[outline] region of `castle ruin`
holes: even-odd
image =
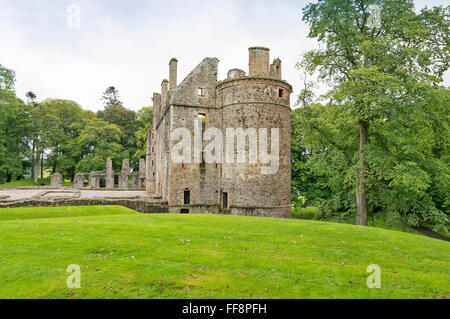
[[[276,59],[270,64],[269,49],[260,47],[250,47],[249,52],[249,73],[239,69],[230,70],[226,79],[222,81],[217,80],[219,59],[215,58],[206,58],[192,70],[182,82],[177,85],[177,59],[171,59],[169,65],[169,80],[162,80],[161,93],[153,93],[153,128],[148,132],[146,162],[146,190],[149,195],[160,198],[168,203],[169,213],[210,213],[227,212],[232,214],[258,216],[281,217],[287,218],[291,216],[290,182],[291,168],[290,139],[290,95],[292,91],[292,86],[282,79],[280,59]],[[208,128],[218,128],[224,135],[228,128],[240,129],[244,133],[243,140],[237,136],[236,141],[250,157],[250,140],[244,136],[248,129],[267,129],[270,135],[271,129],[278,129],[279,135],[278,166],[275,174],[262,174],[260,170],[268,164],[260,161],[227,161],[205,162],[203,153],[195,155],[196,160],[187,163],[174,161],[171,155],[177,142],[170,137],[173,130],[180,127],[185,128],[194,136],[198,136],[200,131],[200,141],[195,137],[191,142],[194,149],[196,141],[204,147],[207,143],[207,138],[203,135]],[[274,138],[269,136],[270,141]]]

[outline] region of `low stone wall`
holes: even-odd
[[[168,213],[168,208],[167,203],[143,199],[125,199],[121,198],[115,199],[106,199],[101,198],[97,199],[70,199],[46,200],[33,199],[21,201],[16,201],[0,203],[0,208],[25,207],[46,207],[69,206],[80,206],[103,205],[116,205],[126,207],[142,213]]]
[[[170,206],[169,209],[169,213],[180,213],[182,210],[189,211],[189,213],[204,214],[215,214],[220,213],[220,209],[218,205],[204,205],[188,204],[190,205],[174,206]]]
[[[266,207],[262,208],[258,207],[241,207],[231,206],[230,213],[234,215],[251,216],[265,217],[284,218],[291,218],[292,216],[291,208],[290,204],[285,206],[273,207]]]
[[[274,207],[266,207],[262,208],[254,207],[242,207],[232,206],[228,209],[224,209],[216,205],[203,205],[189,204],[191,205],[174,206],[170,206],[168,209],[169,213],[179,213],[183,210],[190,213],[208,214],[226,214],[246,216],[270,217],[277,218],[291,218],[292,216],[291,209],[290,205]]]
[[[87,186],[86,187],[78,188],[73,187],[69,186],[60,188],[57,188],[49,186],[16,186],[18,187],[0,188],[0,192],[4,190],[9,190],[13,189],[22,190],[86,190],[105,191],[109,191],[107,192],[116,191],[142,191],[146,189],[142,188],[115,188],[111,189],[101,188],[91,188]]]

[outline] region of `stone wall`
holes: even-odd
[[[111,190],[116,188],[123,189],[139,189],[146,188],[147,167],[146,160],[140,158],[139,165],[139,172],[130,172],[130,165],[128,159],[124,159],[122,165],[122,169],[120,173],[113,172],[112,159],[108,157],[106,164],[106,170],[102,171],[95,171],[88,174],[83,173],[79,173],[74,176],[74,187],[78,189],[85,188],[85,187],[92,189],[106,188]],[[86,175],[88,180],[88,185],[86,186],[85,183]],[[117,178],[118,184],[114,183]]]
[[[69,206],[81,206],[104,205],[117,205],[127,207],[142,213],[168,213],[168,207],[166,203],[162,202],[158,202],[139,199],[103,199],[66,199],[52,200],[54,201],[33,199],[22,201],[18,201],[7,203],[0,203],[0,208],[25,207],[46,207]]]
[[[61,188],[62,186],[62,180],[63,178],[61,174],[59,173],[53,173],[51,177],[51,187],[54,188]]]
[[[106,169],[105,185],[107,189],[111,189],[114,188],[114,177],[115,175],[113,171],[113,165],[112,160],[111,158],[107,158]]]

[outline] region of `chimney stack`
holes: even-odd
[[[172,58],[170,61],[169,66],[169,90],[173,90],[177,85],[177,64],[178,60],[176,58]]]
[[[160,108],[161,112],[165,109],[167,101],[168,95],[168,80],[164,79],[161,84],[161,106]]]
[[[269,55],[270,51],[268,48],[260,47],[249,47],[249,76],[256,76],[269,77]]]
[[[159,118],[161,107],[161,94],[157,93],[153,93],[153,128],[156,128],[157,120],[158,122]]]

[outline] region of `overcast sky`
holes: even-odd
[[[294,67],[302,53],[315,47],[316,41],[307,38],[307,27],[301,20],[301,10],[308,1],[300,0],[243,0],[239,1],[193,0],[161,0],[157,1],[131,0],[38,0],[0,0],[0,64],[16,71],[16,89],[18,96],[24,99],[26,91],[33,90],[38,96],[38,100],[49,98],[69,99],[78,102],[83,108],[95,111],[102,108],[101,94],[110,84],[117,88],[125,107],[136,110],[144,106],[150,106],[152,93],[159,92],[161,80],[168,77],[168,63],[173,56],[178,59],[178,83],[205,57],[219,57],[219,80],[224,79],[229,68],[240,68],[248,72],[248,46],[263,46],[271,48],[271,61],[278,56],[283,62],[283,78],[292,84],[296,95],[301,85],[301,73]],[[449,0],[418,0],[415,7],[446,5]],[[81,10],[79,29],[73,14],[71,4],[77,4]]]

